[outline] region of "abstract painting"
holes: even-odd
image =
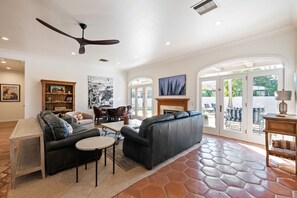
[[[113,106],[113,78],[94,76],[88,76],[88,108],[92,110],[93,106],[107,105]]]
[[[186,75],[181,75],[177,76],[173,76],[171,77],[161,78],[159,80],[159,94],[160,96],[171,95],[186,95]]]

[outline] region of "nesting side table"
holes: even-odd
[[[85,151],[98,151],[99,153],[99,150],[104,149],[104,155],[105,161],[104,163],[106,167],[106,148],[113,146],[113,175],[115,172],[115,139],[111,137],[99,136],[95,137],[93,137],[84,139],[79,141],[76,143],[76,147],[78,150]],[[98,169],[98,159],[96,159],[95,172],[95,185],[97,188]],[[76,164],[76,184],[78,181],[78,161]]]

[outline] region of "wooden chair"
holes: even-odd
[[[126,106],[119,106],[121,107],[117,107],[114,112],[110,115],[110,119],[113,121],[117,121],[125,119],[124,118],[125,113],[126,115],[126,108],[127,110]]]
[[[132,117],[132,106],[131,105],[127,105],[127,114],[131,120]]]
[[[93,106],[94,116],[94,118],[95,116],[94,121],[97,125],[103,123],[101,122],[106,122],[108,117],[107,113],[104,109],[103,111],[102,109],[95,106]]]

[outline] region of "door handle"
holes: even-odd
[[[220,105],[220,112],[222,112],[222,105]]]

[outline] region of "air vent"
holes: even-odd
[[[218,7],[216,3],[212,0],[205,0],[201,1],[198,3],[192,6],[192,8],[196,11],[201,15],[205,14],[210,11]]]
[[[99,61],[104,62],[108,62],[110,60],[104,59],[99,59]]]

